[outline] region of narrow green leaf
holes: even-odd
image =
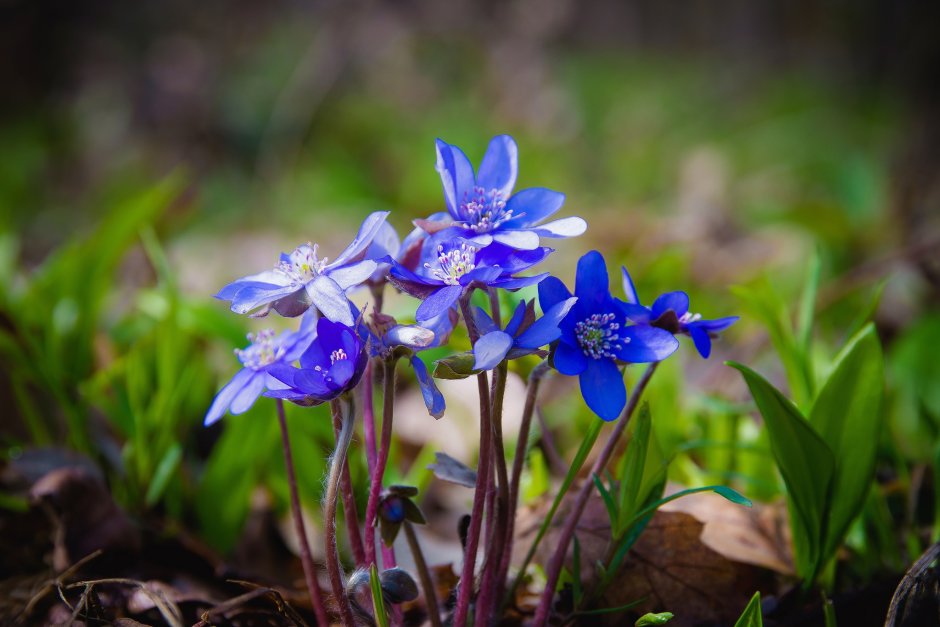
[[[632,426],[632,436],[629,440],[623,463],[623,471],[620,478],[620,486],[617,510],[623,518],[632,516],[640,504],[641,496],[641,490],[652,428],[652,422],[648,403],[644,402]],[[618,518],[613,520],[614,526],[613,533],[614,537],[618,537],[624,529],[624,520]]]
[[[628,529],[646,516],[651,514],[665,504],[678,499],[692,494],[710,491],[715,493],[734,503],[748,507],[752,507],[752,502],[748,499],[736,491],[726,486],[718,485],[712,485],[682,490],[652,503],[639,512],[636,513],[633,518],[629,520],[626,528]]]
[[[797,339],[803,353],[804,361],[808,360],[810,349],[815,308],[820,276],[821,266],[819,250],[817,248],[811,257],[807,268],[803,291],[801,296],[797,320]]]
[[[638,619],[635,624],[636,627],[646,627],[664,624],[671,620],[675,616],[670,612],[663,612],[659,613],[647,613]]]
[[[884,383],[884,368],[882,352],[874,326],[870,323],[860,333],[850,340],[837,359],[836,365],[820,392],[809,414],[809,421],[834,454],[836,462],[823,554],[824,560],[833,555],[840,544],[849,526],[863,506],[874,472],[876,452],[882,424],[881,408]]]
[[[821,592],[824,617],[824,623],[825,627],[837,627],[837,621],[833,601],[828,598],[824,592]]]
[[[760,593],[758,590],[752,597],[739,618],[736,622],[734,627],[763,627],[761,608],[761,600]]]
[[[595,474],[592,477],[593,481],[601,496],[607,510],[611,524],[614,525],[617,520],[617,506],[610,492],[604,485],[600,477]]]
[[[372,563],[370,567],[370,586],[374,613],[378,627],[389,627],[389,622],[387,613],[385,608],[381,582],[376,564]]]
[[[572,617],[577,616],[584,616],[603,615],[623,612],[628,610],[645,601],[647,598],[642,598],[627,604],[614,607],[578,611],[572,614]]]
[[[794,405],[760,375],[742,364],[725,362],[741,372],[756,402],[770,434],[771,449],[789,493],[791,525],[794,535],[797,569],[807,587],[814,580],[823,561],[822,546],[826,531],[829,496],[835,470],[835,462],[831,450]]]
[[[182,446],[178,443],[174,443],[165,453],[158,464],[155,471],[153,478],[150,483],[145,498],[145,502],[148,507],[155,505],[164,492],[178,466],[182,456]]]

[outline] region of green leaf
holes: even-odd
[[[617,511],[618,513],[617,506],[609,490],[604,485],[602,480],[598,475],[594,474],[592,477],[594,484],[601,496],[607,510],[611,525],[615,524],[618,518]]]
[[[823,559],[833,555],[840,544],[850,524],[862,508],[873,476],[878,442],[882,425],[881,410],[884,382],[884,367],[881,347],[873,325],[869,324],[847,344],[838,358],[835,367],[820,392],[809,414],[809,421],[833,453],[836,461],[828,523],[823,548]]]
[[[810,585],[818,573],[824,559],[822,546],[826,531],[828,503],[835,470],[835,461],[832,451],[795,406],[760,375],[742,364],[726,362],[741,372],[756,402],[770,434],[771,449],[789,493],[791,525],[794,535],[797,571],[804,580],[804,585]]]
[[[478,372],[473,367],[475,362],[475,358],[472,352],[464,352],[436,361],[432,377],[448,380],[464,379]]]
[[[736,622],[734,627],[763,627],[762,618],[760,592],[758,591],[753,596]]]
[[[646,627],[664,624],[671,620],[675,616],[670,612],[663,612],[659,613],[648,613],[639,618],[635,623],[636,627]]]
[[[376,564],[373,562],[370,566],[370,585],[374,614],[378,627],[389,627],[389,622],[387,613],[385,608],[381,582]]]
[[[145,498],[145,502],[148,507],[154,506],[163,494],[170,480],[174,474],[178,466],[182,456],[182,444],[176,443],[168,448],[157,466],[152,480],[149,485]]]
[[[734,503],[748,507],[752,507],[752,502],[741,494],[729,487],[720,485],[712,485],[682,490],[666,497],[657,500],[635,514],[633,518],[628,521],[627,529],[658,509],[658,508],[667,503],[692,494],[711,491],[721,496]]]

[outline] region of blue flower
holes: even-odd
[[[424,363],[417,355],[419,351],[441,346],[446,342],[456,322],[457,314],[453,309],[448,309],[444,314],[425,322],[423,326],[413,325],[400,325],[390,316],[383,314],[373,314],[370,332],[370,354],[375,357],[388,358],[396,354],[407,356],[414,371],[426,406],[430,415],[436,418],[442,417],[446,408],[444,397],[436,386]]]
[[[495,241],[517,249],[537,249],[540,237],[566,238],[581,235],[586,229],[586,223],[581,217],[569,217],[542,224],[544,220],[558,211],[564,203],[565,195],[547,188],[532,188],[512,193],[516,181],[518,168],[518,151],[514,139],[506,134],[492,138],[476,175],[468,159],[460,149],[441,140],[436,140],[437,156],[436,168],[441,177],[450,222],[443,213],[417,223],[430,232],[449,226],[450,237],[456,235],[473,240],[476,247],[484,247]]]
[[[304,316],[299,332],[286,331],[277,336],[273,330],[265,329],[256,334],[249,334],[250,345],[242,350],[236,349],[235,353],[244,367],[217,394],[204,419],[204,424],[208,426],[220,419],[228,410],[234,415],[245,413],[266,389],[271,390],[285,387],[282,383],[270,375],[271,369],[295,361],[308,348],[315,337],[314,316]]]
[[[345,293],[368,279],[377,268],[377,262],[367,257],[367,250],[387,217],[388,212],[374,212],[364,220],[355,239],[332,263],[318,257],[318,246],[309,244],[301,245],[289,254],[282,253],[275,269],[236,280],[219,291],[215,298],[231,301],[231,310],[242,315],[263,307],[257,315],[265,315],[271,307],[282,315],[290,317],[301,315],[313,305],[328,319],[351,326],[355,322]]]
[[[465,240],[457,239],[438,244],[438,239],[431,238],[426,244],[436,245],[435,257],[412,271],[399,262],[389,257],[380,260],[392,264],[389,279],[398,289],[424,301],[416,310],[416,319],[420,324],[444,314],[457,302],[466,287],[475,282],[479,285],[513,290],[537,283],[548,275],[542,274],[530,277],[514,277],[517,273],[525,271],[543,260],[554,250],[542,247],[531,250],[515,250],[502,244],[494,243],[480,250],[474,245]]]
[[[587,404],[598,416],[607,421],[617,418],[626,404],[626,390],[619,364],[656,362],[665,359],[677,349],[678,341],[668,331],[644,325],[629,326],[620,301],[612,297],[609,290],[608,275],[604,260],[599,252],[592,251],[582,256],[577,265],[575,294],[578,300],[560,323],[561,336],[553,351],[553,365],[562,374],[579,377],[581,393]],[[563,283],[555,277],[550,277],[539,284],[539,299],[542,309],[547,311],[572,296]]]
[[[559,324],[578,299],[573,297],[557,303],[548,309],[541,318],[535,320],[534,301],[519,303],[505,329],[501,330],[484,310],[478,307],[473,308],[473,317],[480,336],[473,348],[475,370],[489,370],[495,367],[504,359],[514,359],[534,353],[541,347],[557,340],[561,335]]]
[[[703,319],[701,315],[689,312],[690,299],[685,292],[679,291],[664,293],[656,299],[651,308],[641,305],[631,278],[626,268],[622,266],[622,276],[626,302],[623,309],[628,318],[637,324],[650,326],[662,329],[674,334],[685,334],[691,337],[698,352],[704,358],[708,358],[711,351],[711,340],[738,320],[738,315],[711,320]]]
[[[287,387],[283,389],[269,390],[265,395],[288,400],[303,405],[314,405],[337,397],[355,386],[364,371],[368,358],[364,338],[360,336],[359,329],[321,317],[316,324],[317,337],[299,357],[300,369],[283,363],[272,365],[268,373]]]

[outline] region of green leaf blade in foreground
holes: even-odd
[[[794,535],[797,569],[806,586],[810,585],[818,573],[824,558],[822,552],[827,522],[829,496],[835,470],[834,456],[827,445],[793,404],[760,375],[742,364],[726,362],[741,372],[762,415],[770,435],[772,452],[788,490],[791,507],[790,517]]]
[[[829,522],[823,547],[824,558],[833,554],[841,543],[849,526],[861,509],[869,490],[874,472],[878,440],[882,424],[881,410],[884,384],[884,364],[880,344],[873,325],[868,323],[861,332],[851,339],[841,353],[832,372],[815,400],[809,415],[809,421],[832,451],[837,461],[833,480]]]
[[[750,600],[746,607],[739,618],[736,622],[734,627],[763,627],[762,618],[760,592],[756,592]]]

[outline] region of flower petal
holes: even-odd
[[[355,322],[351,311],[350,304],[342,287],[327,275],[320,275],[307,285],[307,291],[312,302],[323,315],[330,320],[341,323],[347,326],[352,326]]]
[[[739,320],[739,316],[732,316],[711,320],[701,320],[687,324],[686,326],[690,327],[694,326],[702,328],[710,333],[718,333],[726,329]]]
[[[463,290],[463,286],[457,285],[456,286],[448,285],[442,287],[425,299],[416,311],[416,319],[419,324],[446,312],[448,308],[457,302]]]
[[[546,188],[529,188],[518,192],[508,199],[505,211],[512,211],[514,217],[503,224],[505,228],[522,228],[540,223],[561,209],[565,201],[565,194]]]
[[[447,207],[453,218],[459,221],[464,219],[459,210],[465,194],[471,191],[475,182],[473,169],[465,154],[458,148],[437,138],[436,143],[437,160],[436,168],[441,178]]]
[[[618,417],[626,404],[626,388],[623,380],[623,376],[616,364],[611,359],[589,359],[587,366],[579,378],[581,392],[584,399],[590,409],[605,421],[612,421]]]
[[[589,359],[585,355],[583,351],[579,347],[571,345],[564,341],[558,343],[554,355],[553,362],[555,369],[563,374],[571,376],[578,375],[587,367]]]
[[[515,341],[516,346],[529,349],[534,349],[552,342],[561,336],[560,323],[577,301],[577,298],[571,297],[552,306],[545,315],[536,321],[523,333]]]
[[[261,306],[291,295],[302,289],[302,286],[289,285],[285,286],[278,286],[270,284],[249,282],[243,283],[241,287],[231,298],[231,311],[240,314],[245,314]]]
[[[571,297],[571,294],[562,281],[555,276],[549,276],[539,283],[538,290],[539,304],[543,311],[546,312],[553,307]]]
[[[386,211],[381,211],[372,213],[364,219],[355,238],[326,268],[337,268],[363,259],[370,245],[384,223],[390,212]]]
[[[499,329],[488,313],[481,308],[473,305],[470,309],[474,324],[479,334],[482,335],[500,330]]]
[[[256,274],[247,276],[236,280],[222,288],[214,297],[223,300],[231,300],[239,290],[251,284],[259,284],[283,287],[287,286],[291,284],[289,277],[285,273],[274,270],[270,270]]]
[[[369,279],[378,266],[376,261],[367,259],[356,263],[340,267],[325,273],[332,279],[345,291]]]
[[[524,250],[533,250],[539,247],[539,236],[535,231],[521,230],[501,229],[492,234],[493,240],[515,249]]]
[[[521,301],[517,305],[510,320],[505,327],[505,332],[511,336],[515,336],[522,323],[525,318],[525,316],[527,305],[525,301]]]
[[[415,373],[426,406],[430,415],[437,419],[443,416],[445,409],[445,400],[443,396],[436,386],[432,377],[430,377],[426,366],[421,359],[413,355],[410,361]]]
[[[473,353],[475,357],[474,370],[491,370],[502,361],[506,354],[512,346],[513,342],[513,338],[507,334],[501,331],[494,331],[481,336],[473,346]]]
[[[509,290],[515,290],[537,284],[548,277],[548,273],[542,273],[540,274],[528,277],[519,277],[495,280],[490,283],[491,286]]]
[[[396,325],[386,333],[386,340],[389,345],[398,345],[407,347],[413,349],[420,349],[430,347],[435,340],[435,334],[433,330],[422,326],[414,325]]]
[[[564,218],[540,225],[532,229],[532,232],[542,237],[565,238],[580,236],[586,231],[587,227],[586,221],[579,217],[573,216]]]
[[[689,325],[688,330],[689,334],[693,340],[695,346],[697,350],[702,357],[707,359],[710,355],[711,347],[711,339],[707,330],[699,326]]]
[[[234,415],[242,414],[251,407],[265,389],[265,381],[266,377],[265,373],[258,371],[253,371],[252,375],[241,389],[233,398],[229,407],[230,412]]]
[[[628,303],[615,299],[617,305],[623,315],[630,320],[638,324],[649,324],[650,320],[650,312],[649,308],[638,304]]]
[[[617,356],[620,360],[630,363],[646,363],[660,361],[670,356],[679,346],[678,340],[670,333],[662,329],[641,325],[631,326],[621,330],[620,336],[623,342]]]
[[[609,297],[609,280],[606,266],[603,256],[595,250],[587,253],[580,258],[577,265],[576,276],[575,294],[579,299],[580,304],[587,307],[594,305],[600,305]]]
[[[486,285],[490,284],[495,280],[503,273],[503,269],[498,266],[485,266],[481,267],[477,267],[459,278],[460,284],[465,286],[475,281],[479,282]]]
[[[628,304],[640,305],[640,303],[634,284],[630,275],[625,266],[622,266],[622,280],[625,299]]]
[[[689,297],[684,291],[675,291],[662,294],[655,300],[651,308],[651,319],[655,320],[668,311],[673,311],[678,318],[688,312],[689,304]]]
[[[518,167],[518,150],[514,139],[508,135],[500,135],[492,138],[480,165],[479,171],[476,177],[476,184],[487,192],[496,189],[506,198],[511,192],[516,182]]]
[[[209,426],[225,415],[233,400],[240,392],[254,373],[255,372],[247,368],[243,368],[217,393],[204,419],[204,426]]]

